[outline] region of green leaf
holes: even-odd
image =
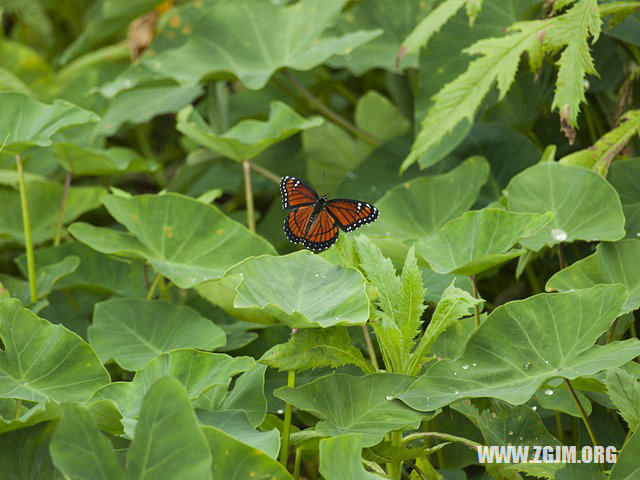
[[[444,225],[436,231],[435,235],[428,239],[420,241],[416,244],[416,252],[429,263],[431,269],[439,273],[452,273],[470,276],[497,266],[523,254],[524,250],[512,248],[516,242],[525,243],[527,237],[534,235],[548,224],[551,219],[551,214],[517,213],[494,209],[484,209],[476,211],[470,211]]]
[[[544,390],[540,390],[536,393],[535,398],[543,409],[553,410],[577,417],[581,417],[581,413],[569,391],[565,388],[545,388]],[[586,413],[590,415],[592,411],[592,404],[588,397],[587,397],[579,391],[575,392]]]
[[[636,180],[640,175],[640,158],[615,161],[611,166],[607,179],[617,192],[619,196],[626,221],[625,228],[627,237],[640,237],[640,184]]]
[[[212,458],[212,464],[211,471],[214,479],[245,479],[268,480],[289,480],[293,478],[282,465],[266,454],[235,439],[228,434],[217,428],[210,426],[203,426],[201,429],[208,443]]]
[[[366,471],[363,466],[361,455],[363,434],[349,433],[320,440],[319,446],[320,456],[320,472],[325,480],[342,480],[346,479],[355,480],[380,480],[386,478],[377,474]]]
[[[99,121],[99,117],[94,113],[80,108],[64,100],[56,100],[50,105],[42,103],[22,94],[13,92],[0,92],[0,108],[2,115],[0,122],[0,145],[4,145],[1,150],[16,155],[33,146],[48,146],[52,144],[51,137],[56,133],[68,127]]]
[[[12,399],[2,399],[0,402],[0,432],[1,434],[28,427],[50,420],[59,418],[60,414],[59,406],[54,401],[50,401],[38,403],[30,408],[25,408],[24,403],[21,407],[21,415],[16,417],[18,405],[18,400]]]
[[[212,479],[210,470],[212,457],[206,440],[200,428],[186,391],[179,381],[173,378],[160,378],[149,390],[144,400],[139,421],[136,427],[136,433],[128,452],[126,478],[130,480],[191,478]]]
[[[250,257],[227,271],[222,281],[223,286],[234,289],[236,294],[233,306],[237,308],[249,308],[262,311],[291,327],[300,328],[323,328],[341,325],[363,325],[368,318],[369,310],[364,278],[357,270],[333,265],[321,258],[307,251],[300,251],[289,255]],[[331,302],[326,302],[327,295],[331,297]]]
[[[629,430],[634,431],[640,426],[640,384],[636,378],[632,375],[619,368],[606,371],[605,383],[609,396],[628,426]]]
[[[12,299],[0,302],[0,335],[5,349],[0,352],[0,398],[14,398],[35,401],[44,401],[50,398],[58,402],[71,401],[83,401],[89,398],[96,390],[109,383],[109,376],[91,347],[75,334],[60,325],[53,325],[22,307],[18,300]]]
[[[322,329],[304,329],[291,336],[290,340],[286,343],[271,347],[259,361],[281,371],[294,369],[298,372],[327,366],[335,368],[349,363],[359,367],[366,373],[374,373],[374,368],[364,358],[360,350],[351,345],[351,340],[347,331],[344,327],[331,327]]]
[[[634,311],[640,307],[640,274],[634,264],[640,253],[640,240],[634,239],[626,239],[613,243],[600,243],[596,248],[596,252],[588,257],[578,261],[553,275],[547,282],[544,288],[548,291],[564,291],[575,289],[588,288],[600,284],[608,284],[617,283],[622,284],[626,287],[629,297],[618,315],[622,315]]]
[[[572,379],[585,375],[593,375],[605,369],[620,366],[639,354],[640,344],[636,339],[610,343],[604,346],[594,345],[599,336],[608,329],[626,300],[625,289],[620,285],[600,285],[589,289],[557,294],[540,294],[524,300],[510,302],[495,309],[469,339],[461,356],[454,360],[444,359],[435,363],[406,391],[396,396],[412,407],[424,411],[434,410],[462,398],[493,397],[515,404],[525,403],[541,385],[553,378],[562,377]]]
[[[102,202],[112,216],[129,230],[129,234],[106,228],[96,227],[83,223],[76,223],[70,227],[70,231],[78,240],[103,253],[114,253],[132,257],[143,257],[159,272],[181,288],[189,288],[198,283],[220,277],[228,267],[252,254],[275,253],[274,249],[267,241],[252,233],[240,224],[230,219],[214,206],[204,204],[195,199],[172,193],[161,195],[141,195],[129,198],[112,195],[103,197]]]
[[[63,475],[53,466],[49,452],[49,446],[51,435],[54,425],[50,422],[0,435],[0,465],[2,465],[2,472],[5,478],[22,480],[39,479],[64,480]]]
[[[77,146],[71,143],[56,143],[53,148],[56,158],[68,172],[72,172],[74,176],[98,176],[125,173],[156,172],[159,168],[158,164],[141,156],[132,149],[122,147],[98,148]]]
[[[226,343],[224,331],[209,320],[201,316],[194,310],[188,307],[178,306],[160,301],[148,301],[141,299],[128,299],[112,299],[95,305],[92,325],[88,329],[88,336],[91,344],[104,363],[113,358],[124,370],[137,371],[144,367],[148,361],[160,354],[179,348],[192,348],[204,350],[214,350]]]
[[[631,480],[636,479],[640,470],[640,466],[637,461],[640,456],[640,434],[638,430],[636,430],[627,441],[621,451],[619,452],[617,460],[610,473],[609,480]]]
[[[582,168],[550,162],[545,162],[526,169],[511,180],[504,193],[508,201],[508,209],[518,212],[542,212],[551,211],[554,215],[552,220],[536,234],[521,241],[522,245],[532,250],[538,251],[544,247],[577,240],[596,241],[614,241],[624,237],[624,216],[620,202],[614,189],[606,180],[596,173]]]
[[[304,0],[292,6],[282,6],[259,0],[240,0],[229,3],[220,3],[211,8],[203,8],[201,4],[190,4],[174,11],[149,48],[139,60],[139,66],[132,66],[102,90],[110,96],[122,89],[134,86],[141,77],[154,75],[170,77],[185,85],[194,85],[203,78],[228,73],[235,75],[247,88],[254,90],[262,89],[273,74],[281,68],[287,67],[297,70],[309,70],[321,64],[333,55],[346,55],[357,47],[381,34],[381,30],[368,32],[358,31],[339,37],[328,37],[323,33],[337,18],[347,0]],[[252,45],[257,48],[246,48]],[[207,53],[214,51],[215,55]]]
[[[447,222],[468,210],[476,200],[480,189],[489,176],[489,164],[481,157],[471,157],[452,170],[444,174],[430,177],[426,176],[417,178],[401,184],[389,190],[376,204],[381,213],[378,221],[371,226],[370,230],[374,235],[389,236],[403,240],[413,240],[429,236]]]
[[[274,390],[274,395],[300,409],[308,412],[320,419],[316,426],[316,430],[320,435],[333,436],[345,433],[363,433],[362,446],[372,446],[381,441],[386,433],[395,430],[417,428],[422,418],[422,414],[413,410],[398,402],[394,401],[391,397],[402,392],[411,384],[415,377],[405,375],[386,373],[377,373],[358,377],[333,373],[296,388],[284,387]]]
[[[212,131],[210,127],[200,115],[190,104],[178,113],[176,128],[190,139],[202,146],[239,162],[252,159],[269,147],[303,130],[319,126],[323,123],[323,119],[319,117],[312,117],[307,120],[284,103],[280,102],[272,102],[270,106],[269,117],[267,121],[262,121],[249,119],[241,121],[224,133],[219,135]]]
[[[50,445],[51,454],[54,465],[68,478],[72,480],[91,480],[95,479],[112,480],[118,480],[123,478],[123,470],[117,461],[112,446],[109,441],[99,430],[91,416],[84,408],[74,404],[61,405],[62,417],[57,426]]]

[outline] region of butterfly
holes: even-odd
[[[379,212],[375,206],[366,202],[348,199],[335,199],[327,200],[326,195],[319,197],[315,190],[303,181],[291,176],[286,176],[281,179],[280,186],[282,197],[282,205],[284,209],[291,209],[284,222],[284,230],[287,237],[293,243],[302,244],[308,249],[315,251],[321,251],[327,249],[335,243],[338,237],[340,229],[349,232],[374,221],[378,218]]]

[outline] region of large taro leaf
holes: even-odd
[[[176,128],[190,139],[199,144],[224,156],[240,162],[252,159],[270,146],[283,140],[303,130],[321,125],[324,121],[319,117],[312,117],[306,120],[283,102],[271,102],[268,121],[262,121],[250,119],[241,121],[223,134],[216,134],[197,111],[191,106],[187,106],[178,113]]]
[[[178,380],[165,376],[152,385],[144,400],[134,438],[128,451],[126,480],[157,480],[182,478],[211,479],[211,454],[206,440],[199,426],[189,398],[185,389]]]
[[[76,404],[65,404],[61,406],[62,412],[61,419],[57,426],[50,445],[50,450],[53,463],[68,478],[72,480],[94,479],[99,480],[119,480],[123,478],[123,469],[118,463],[110,442],[100,431],[89,413],[82,407]]]
[[[510,302],[495,309],[469,339],[462,354],[456,360],[446,359],[436,362],[408,389],[397,396],[410,406],[423,411],[431,411],[462,398],[493,397],[515,404],[525,403],[541,385],[553,378],[564,377],[572,380],[583,375],[592,375],[606,369],[622,365],[640,353],[640,342],[636,339],[610,343],[603,346],[593,344],[608,329],[626,300],[625,288],[620,285],[600,285],[592,288],[557,294],[540,294],[524,300]]]
[[[103,203],[112,216],[129,230],[130,234],[107,228],[95,227],[85,223],[74,223],[69,230],[78,240],[103,253],[111,253],[146,259],[159,272],[181,288],[189,288],[198,283],[221,277],[226,269],[248,256],[276,252],[267,241],[252,233],[239,223],[229,218],[213,205],[206,205],[195,199],[172,193],[161,195],[141,195],[129,198],[111,195],[102,198]]]
[[[41,479],[64,480],[64,476],[53,466],[49,452],[50,437],[55,425],[49,422],[0,435],[0,463],[2,467],[1,474],[8,479]]]
[[[635,237],[640,236],[640,180],[640,158],[634,158],[632,159],[617,161],[612,164],[607,178],[611,184],[617,191],[620,199],[626,220],[625,229],[628,237]]]
[[[620,315],[634,311],[640,307],[640,275],[636,263],[640,255],[640,240],[634,239],[626,239],[613,243],[600,243],[597,247],[595,253],[554,274],[547,282],[545,287],[547,291],[565,291],[575,289],[589,288],[595,285],[619,283],[624,285],[628,292],[628,300],[620,311]]]
[[[100,148],[79,146],[71,143],[56,143],[53,148],[56,158],[68,172],[72,172],[75,177],[82,176],[107,175],[124,173],[155,172],[160,168],[156,162],[143,157],[132,149],[121,147]]]
[[[20,93],[10,92],[0,93],[0,139],[1,150],[15,154],[21,153],[32,146],[48,146],[52,144],[51,137],[56,133],[71,126],[84,124],[98,121],[99,117],[94,113],[80,108],[64,100],[56,100],[50,105],[44,104]]]
[[[380,480],[386,477],[366,471],[362,464],[362,434],[349,433],[320,440],[319,445],[320,466],[319,470],[325,480],[341,480],[345,479],[356,480]]]
[[[370,227],[370,233],[377,235],[391,236],[401,240],[414,240],[430,236],[440,227],[450,220],[467,211],[474,203],[482,186],[489,175],[489,165],[483,157],[471,157],[444,175],[419,177],[398,185],[387,192],[376,204],[381,213],[379,220]]]
[[[12,299],[0,303],[0,335],[4,348],[0,353],[0,398],[14,398],[35,401],[44,401],[50,398],[58,402],[69,401],[83,401],[91,397],[96,390],[109,383],[109,376],[93,350],[79,337],[61,325],[53,325],[24,308],[18,300]]]
[[[431,269],[439,273],[451,273],[465,275],[473,275],[501,264],[524,253],[523,249],[513,249],[514,244],[518,242],[523,243],[526,238],[534,234],[550,222],[551,214],[540,214],[518,213],[495,209],[484,209],[476,211],[470,211],[440,227],[433,236],[416,244],[416,253],[423,257],[429,264]]]
[[[522,245],[534,251],[566,241],[571,242],[575,240],[598,241],[614,241],[623,238],[625,219],[619,198],[612,186],[601,176],[594,172],[580,167],[565,165],[554,162],[544,162],[529,168],[514,177],[504,191],[510,210],[518,212],[554,212],[553,220],[536,234],[521,241]]]
[[[179,348],[193,348],[205,350],[213,350],[225,344],[226,340],[223,330],[191,308],[158,301],[148,301],[141,299],[123,298],[109,300],[95,305],[92,325],[88,329],[89,341],[103,362],[113,359],[124,369],[132,371],[141,370],[149,360],[162,353]]]
[[[369,313],[369,302],[366,292],[366,283],[361,273],[354,269],[331,264],[322,258],[307,251],[301,251],[288,255],[251,257],[228,270],[222,281],[223,285],[235,290],[234,308],[249,308],[261,311],[292,327],[299,328],[319,327],[323,328],[340,325],[362,325],[367,321]]]
[[[637,461],[640,456],[640,430],[636,430],[629,438],[620,452],[618,458],[610,473],[609,480],[636,480],[640,474],[640,463]]]
[[[18,406],[19,400],[13,399],[0,399],[0,434],[20,429],[38,424],[53,419],[59,418],[60,412],[58,404],[54,401],[42,402],[36,404],[30,408],[23,404],[19,409]],[[20,415],[16,417],[18,410]]]
[[[246,479],[269,480],[289,480],[293,478],[283,466],[265,453],[236,439],[220,429],[210,426],[202,426],[201,429],[208,443],[212,457],[212,473],[214,479]]]
[[[391,396],[400,394],[411,384],[415,377],[405,375],[386,373],[377,373],[356,377],[349,375],[332,373],[297,388],[283,387],[274,391],[274,395],[300,409],[308,412],[320,419],[316,426],[316,430],[320,435],[331,436],[347,433],[363,433],[362,446],[371,446],[380,442],[388,432],[404,428],[417,428],[423,415],[392,399]]]
[[[278,69],[288,67],[297,70],[310,70],[334,55],[346,54],[357,47],[381,34],[382,30],[354,32],[340,37],[330,37],[322,34],[335,20],[347,0],[304,0],[288,7],[260,0],[236,0],[232,2],[194,2],[171,13],[166,24],[137,64],[124,72],[103,91],[110,95],[133,86],[142,78],[153,76],[168,76],[183,84],[194,85],[206,76],[233,74],[248,88],[254,90],[261,89]]]
[[[52,239],[54,236],[63,194],[63,186],[55,182],[33,179],[26,182],[26,187],[31,225],[32,240],[36,244]],[[0,192],[0,236],[7,236],[18,243],[24,243],[24,232],[21,213],[21,204],[19,191],[15,188],[2,186]],[[99,207],[100,203],[99,197],[106,192],[102,187],[95,186],[84,186],[80,187],[70,187],[64,213],[64,224],[74,220],[84,213]]]

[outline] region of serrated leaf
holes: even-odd
[[[608,394],[614,404],[624,419],[628,426],[629,430],[634,431],[640,426],[640,384],[636,377],[619,368],[607,370],[604,382],[607,388]]]
[[[338,435],[331,438],[320,440],[319,446],[320,464],[319,471],[326,480],[343,480],[347,478],[351,480],[381,480],[385,478],[379,475],[365,470],[362,464],[361,452],[362,448],[362,434],[349,433],[349,434]]]
[[[622,449],[618,454],[617,460],[610,473],[609,480],[634,480],[640,472],[640,466],[638,463],[638,459],[640,456],[640,431],[636,430],[629,438]]]

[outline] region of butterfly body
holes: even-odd
[[[284,226],[285,233],[290,242],[302,244],[310,250],[319,251],[327,249],[337,240],[340,230],[347,232],[353,231],[361,226],[376,220],[379,212],[376,207],[366,202],[348,199],[332,199],[328,200],[326,194],[320,197],[313,188],[295,177],[285,176],[281,181],[282,205],[284,209],[292,209],[285,219]]]

